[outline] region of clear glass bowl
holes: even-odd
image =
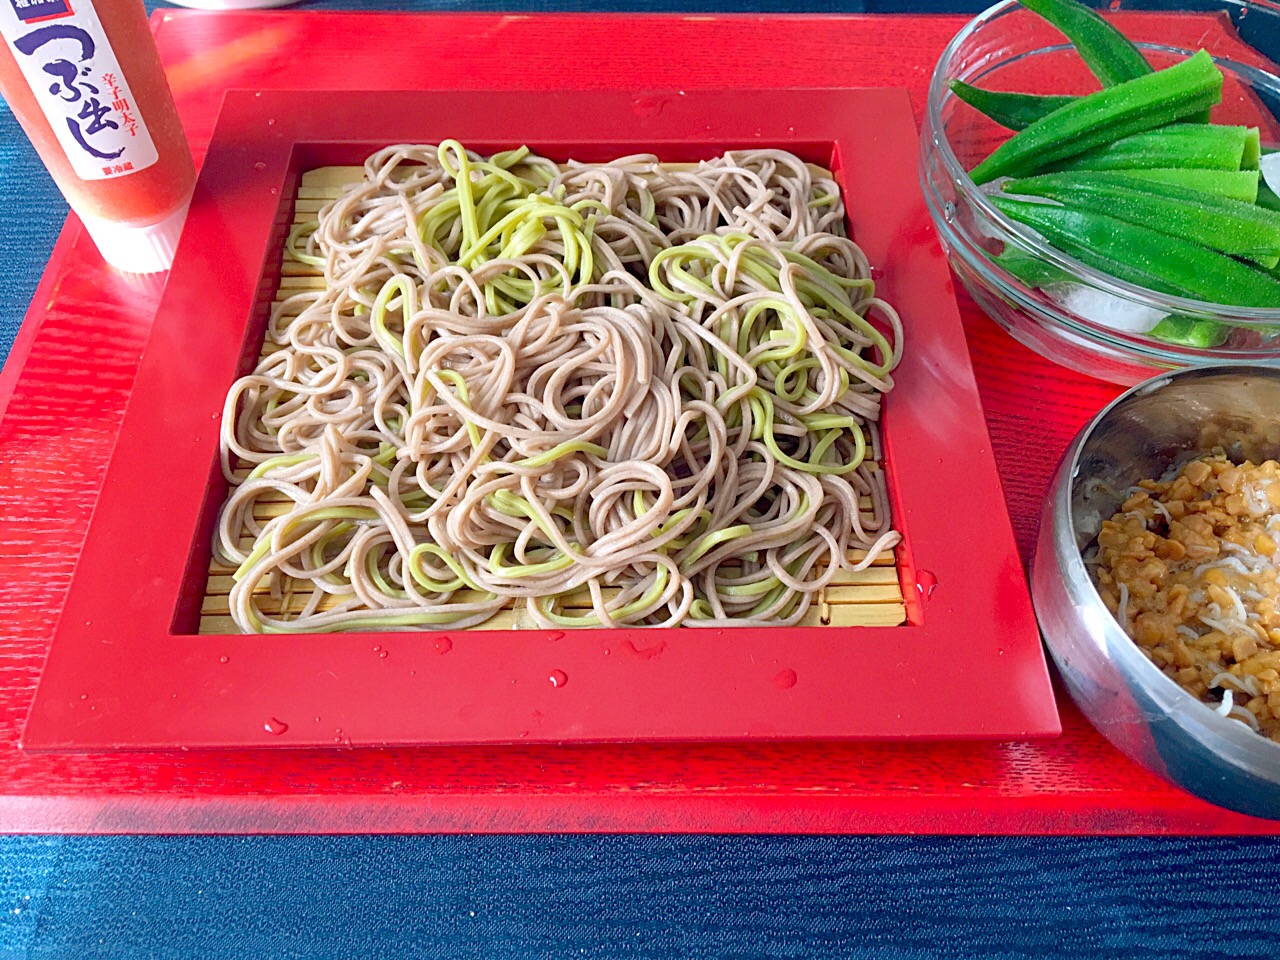
[[[921,144],[921,182],[927,204],[954,271],[979,306],[1019,341],[1046,357],[1073,369],[1121,384],[1134,384],[1158,371],[1205,363],[1280,362],[1280,307],[1262,309],[1211,304],[1158,293],[1115,279],[1053,249],[1034,233],[1002,216],[966,173],[1011,134],[958,99],[947,86],[952,78],[987,88],[1038,93],[1085,94],[1099,88],[1078,55],[1057,30],[1013,0],[1005,0],[976,17],[948,44],[932,77]],[[1223,38],[1201,40],[1225,75],[1223,102],[1213,110],[1213,122],[1260,126],[1264,146],[1280,147],[1280,78],[1273,63],[1228,30]],[[1105,317],[1118,317],[1131,328],[1141,328],[1162,315],[1215,320],[1232,328],[1224,345],[1202,350],[1164,342],[1145,334],[1118,329]],[[1280,43],[1280,4],[1229,0],[1199,5],[1192,0],[1175,7],[1202,7],[1226,13],[1242,35]],[[1175,35],[1168,18],[1148,18],[1126,31],[1156,68],[1170,66],[1196,51],[1160,40]],[[994,259],[1007,245],[1069,277],[1036,289],[1008,272]],[[1169,3],[1125,2],[1124,10],[1169,10]]]

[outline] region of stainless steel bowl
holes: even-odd
[[[1083,562],[1083,552],[1126,497],[1125,491],[1141,479],[1159,477],[1173,464],[1221,446],[1234,459],[1280,459],[1280,367],[1231,365],[1189,369],[1147,380],[1120,396],[1085,426],[1065,455],[1046,501],[1032,572],[1033,599],[1046,643],[1073,698],[1096,728],[1130,758],[1181,787],[1213,803],[1248,814],[1280,820],[1280,745],[1217,713],[1163,674],[1125,633],[1103,603]]]

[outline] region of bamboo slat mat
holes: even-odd
[[[856,573],[841,570],[808,611],[801,625],[812,626],[894,626],[904,624],[906,616],[895,555],[885,553],[866,569]],[[362,179],[362,167],[327,167],[309,171],[302,176],[294,210],[294,224],[312,220],[324,204],[338,196],[344,186]],[[229,597],[234,569],[213,559],[210,564],[206,589],[202,600],[199,634],[239,633],[229,613]],[[285,258],[275,301],[279,302],[303,290],[322,288],[324,283],[319,269]],[[264,595],[260,605],[265,612],[278,616],[283,611],[299,612],[311,590],[305,586],[286,581],[277,600],[269,597],[265,582],[257,590]],[[475,630],[539,629],[521,603],[518,607],[503,609]],[[560,607],[568,613],[591,610],[589,594],[585,589],[562,599]],[[278,502],[266,501],[258,505],[254,518],[264,520],[288,510],[283,496]],[[852,550],[849,557],[856,562],[866,554]],[[246,552],[252,545],[247,539],[239,545]],[[862,508],[869,509],[870,501],[863,497]],[[819,168],[811,168],[822,175],[830,176]],[[271,351],[264,345],[263,355]]]

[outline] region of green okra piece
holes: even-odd
[[[1047,167],[1053,170],[1097,170],[1175,168],[1210,169],[1236,171],[1241,169],[1250,136],[1250,127],[1205,124],[1177,123],[1125,137]]]
[[[1257,170],[1232,170],[1160,168],[1147,169],[1123,169],[1112,171],[1114,175],[1130,179],[1135,186],[1152,182],[1171,185],[1183,190],[1207,193],[1252,204],[1257,202],[1259,190],[1260,176]]]
[[[1262,151],[1260,137],[1260,129],[1256,127],[1249,128],[1241,163],[1241,169],[1258,169]]]
[[[1053,25],[1069,39],[1090,69],[1104,87],[1110,87],[1152,73],[1152,67],[1133,43],[1092,9],[1074,0],[1022,0],[1023,5]]]
[[[1020,176],[1118,139],[1165,125],[1211,106],[1221,99],[1223,76],[1203,49],[1186,60],[1168,68],[1095,92],[1063,107],[1014,135],[970,172],[975,183],[982,184],[1003,176]]]
[[[1002,187],[1007,193],[1035,196],[1057,201],[1072,210],[1105,215],[1228,254],[1240,256],[1280,256],[1280,213],[1264,209],[1256,205],[1153,181],[1143,183],[1123,174],[1111,172],[1049,173],[1026,179],[1006,181]]]
[[[1053,284],[1072,280],[1071,276],[1052,264],[1038,257],[1024,252],[1011,244],[1006,243],[1002,252],[994,257],[993,261],[1029,288],[1038,289]]]
[[[1278,196],[1267,186],[1265,182],[1261,182],[1258,187],[1257,204],[1261,207],[1272,210],[1280,211],[1280,196]]]
[[[1226,325],[1215,321],[1198,319],[1179,315],[1164,317],[1148,332],[1151,337],[1167,342],[1200,349],[1206,349],[1220,346],[1226,341],[1230,328]]]
[[[1211,302],[1239,306],[1280,307],[1280,283],[1275,278],[1225,254],[1191,242],[1101,214],[1083,212],[1058,205],[1019,200],[997,194],[990,201],[1007,216],[1034,229],[1057,249],[1108,275],[1154,291]]]
[[[957,97],[1000,125],[1015,131],[1020,131],[1036,121],[1077,99],[1072,96],[1046,96],[1022,93],[985,90],[953,79],[948,86]]]

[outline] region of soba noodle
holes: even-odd
[[[839,569],[862,569],[900,539],[890,527],[883,473],[874,465],[880,405],[899,355],[902,327],[892,307],[876,298],[866,257],[844,234],[839,188],[787,152],[744,150],[686,169],[666,169],[649,155],[562,168],[523,149],[484,159],[449,141],[437,147],[393,145],[367,159],[364,178],[289,237],[291,255],[324,270],[325,286],[281,301],[268,325],[264,358],[227,396],[222,427],[223,468],[234,487],[220,514],[215,550],[238,568],[230,598],[232,617],[244,631],[308,632],[473,626],[515,601],[541,626],[784,624],[798,621]],[[279,599],[286,583],[307,600],[299,613],[267,614],[263,598]],[[260,522],[254,507],[284,498],[287,512]]]

